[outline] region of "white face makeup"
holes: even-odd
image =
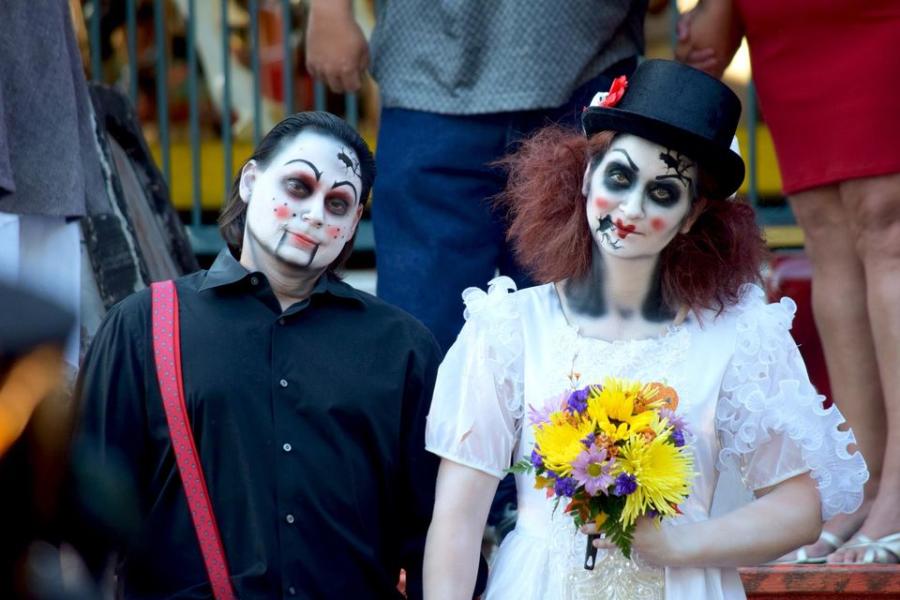
[[[243,170],[240,188],[241,199],[249,203],[246,220],[248,238],[265,252],[291,265],[312,270],[322,270],[334,261],[354,233],[361,214],[359,195],[362,189],[359,160],[353,150],[335,138],[307,129],[287,143],[272,159],[264,171],[251,161]]]
[[[583,192],[586,198],[587,220],[596,244],[607,255],[625,258],[638,258],[658,255],[680,231],[686,231],[689,226],[685,221],[697,181],[697,170],[694,163],[677,152],[631,135],[618,135],[594,170],[586,170]]]

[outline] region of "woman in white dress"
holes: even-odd
[[[467,322],[439,371],[426,437],[427,449],[442,457],[434,513],[426,548],[424,580],[427,599],[471,598],[484,524],[495,488],[509,466],[530,454],[535,442],[527,413],[558,406],[561,397],[575,388],[602,382],[606,376],[665,383],[679,393],[678,415],[687,422],[695,472],[691,495],[680,507],[682,514],[657,527],[650,518],[637,521],[631,561],[603,540],[595,569],[584,569],[586,536],[534,486],[533,474],[517,474],[518,520],[494,557],[485,599],[739,599],[745,596],[735,567],[766,562],[817,538],[823,518],[857,509],[868,473],[850,432],[838,429],[844,420],[834,407],[824,410],[789,332],[795,306],[788,298],[769,305],[757,283],[765,250],[751,207],[728,199],[744,179],[743,161],[729,147],[740,115],[740,102],[726,86],[698,71],[670,61],[643,62],[629,82],[617,81],[608,94],[599,94],[583,114],[584,136],[554,128],[545,129],[507,160],[511,182],[503,199],[512,219],[510,233],[522,261],[544,285],[519,291],[507,277],[493,280],[487,293],[474,288],[464,291]]]

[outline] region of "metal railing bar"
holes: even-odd
[[[224,191],[223,198],[227,199],[231,189],[232,169],[231,87],[230,68],[230,26],[228,18],[228,0],[221,0],[220,5],[222,39],[223,69],[223,90],[222,111],[221,115],[224,171]]]
[[[101,0],[92,0],[91,5],[90,28],[90,39],[91,77],[92,81],[99,82],[103,81],[101,49]]]
[[[261,138],[261,123],[262,117],[261,110],[260,71],[259,40],[259,30],[258,15],[259,11],[258,0],[250,0],[249,4],[251,36],[251,53],[252,73],[254,89],[253,100],[253,133],[254,145],[258,145]]]
[[[294,111],[294,92],[293,61],[291,41],[292,29],[292,23],[291,19],[292,15],[290,0],[282,0],[281,5],[282,13],[283,62],[283,91],[285,115],[291,115]]]
[[[324,83],[318,80],[314,81],[314,110],[319,111],[325,110],[326,102],[326,92]]]
[[[170,141],[169,136],[168,83],[167,78],[168,73],[166,53],[165,9],[163,0],[155,0],[154,6],[156,66],[157,106],[160,142],[162,157],[163,174],[167,183],[171,186]]]
[[[191,152],[192,180],[192,225],[199,225],[201,221],[201,162],[198,101],[196,30],[196,13],[195,0],[188,0],[187,45],[188,73],[189,121]]]
[[[356,93],[347,93],[345,96],[345,119],[352,127],[356,128],[358,125],[358,98]]]
[[[138,92],[137,40],[136,11],[136,0],[127,0],[126,9],[127,44],[128,66],[129,88],[129,97],[133,106],[137,106]]]
[[[751,78],[747,88],[747,119],[748,141],[747,157],[748,179],[748,196],[750,204],[756,208],[758,204],[758,175],[757,171],[758,165],[757,155],[758,149],[757,131],[758,119],[758,110],[755,85]]]

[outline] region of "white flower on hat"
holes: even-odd
[[[599,107],[605,98],[608,96],[609,92],[597,92],[593,97],[589,105],[591,107]]]

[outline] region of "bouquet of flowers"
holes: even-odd
[[[693,457],[685,442],[685,422],[674,413],[679,401],[674,389],[657,382],[647,383],[608,378],[600,385],[589,385],[568,394],[559,407],[550,406],[541,411],[530,409],[530,421],[534,429],[535,445],[530,457],[515,464],[510,470],[514,472],[534,472],[536,489],[546,489],[548,498],[566,502],[564,512],[571,515],[576,527],[594,522],[629,559],[635,522],[639,516],[650,516],[658,519],[679,514],[678,505],[689,495],[693,473]],[[596,554],[590,536],[584,568],[592,569]]]

